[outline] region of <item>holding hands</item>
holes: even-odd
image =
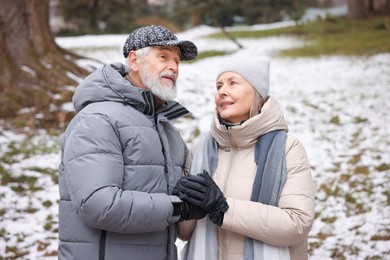
[[[179,222],[185,220],[189,220],[194,219],[196,220],[204,218],[206,216],[207,212],[202,209],[191,204],[185,201],[181,202],[183,203],[176,204],[176,206],[174,206],[174,216],[175,214],[176,216],[175,211],[179,211],[176,213],[179,213],[180,217]],[[175,194],[174,194],[174,195],[178,196]]]
[[[177,183],[173,190],[173,194],[177,196],[184,201],[194,206],[199,208],[209,214],[209,217],[211,221],[220,226],[222,225],[223,221],[224,214],[229,208],[223,193],[205,169],[203,172],[197,175],[183,176]]]

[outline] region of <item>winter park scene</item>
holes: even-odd
[[[233,58],[266,57],[270,59],[270,94],[279,100],[289,127],[289,133],[298,137],[303,143],[310,162],[315,189],[315,221],[309,234],[308,247],[309,260],[340,259],[390,259],[390,52],[389,48],[362,55],[351,53],[332,53],[324,55],[285,55],[296,48],[308,49],[316,39],[303,38],[298,34],[280,33],[262,37],[246,37],[239,33],[263,32],[293,28],[318,20],[336,22],[347,14],[347,4],[331,8],[307,8],[299,23],[291,19],[270,23],[261,23],[250,25],[228,26],[223,27],[234,39],[227,38],[219,26],[202,24],[175,32],[178,38],[194,41],[200,54],[197,60],[180,63],[180,75],[177,82],[178,92],[176,100],[190,111],[192,115],[172,122],[182,135],[189,148],[197,138],[208,133],[215,108],[214,100],[216,75],[220,66]],[[32,129],[28,125],[17,129],[8,127],[4,119],[0,117],[0,259],[57,259],[58,239],[58,204],[59,200],[58,171],[60,160],[59,138],[66,125],[58,132],[43,128]],[[115,34],[88,34],[76,36],[55,36],[55,43],[62,48],[82,56],[77,62],[79,66],[91,72],[105,64],[124,61],[122,49],[128,33]],[[384,20],[380,46],[390,44],[390,17],[388,12],[377,24]],[[59,106],[62,111],[73,113],[74,107],[70,99]],[[185,241],[176,240],[179,251],[185,246]],[[78,83],[84,79],[71,75]],[[77,85],[66,87],[73,91]]]

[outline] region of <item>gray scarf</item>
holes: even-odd
[[[277,206],[281,192],[287,178],[287,174],[285,158],[285,146],[287,134],[285,130],[277,130],[265,134],[259,137],[255,150],[255,161],[258,166],[252,189],[251,201],[254,201],[269,205]],[[194,259],[198,260],[203,259],[218,260],[217,233],[216,226],[207,218],[198,221],[197,226],[193,234],[191,239],[186,246],[183,259],[187,260]],[[212,176],[216,169],[218,161],[217,155],[218,151],[218,147],[216,142],[210,133],[198,145],[194,153],[190,174],[197,174],[205,168]],[[264,243],[260,241],[247,237],[245,241],[245,246],[243,260],[264,259]]]

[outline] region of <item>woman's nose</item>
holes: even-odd
[[[222,96],[227,95],[227,88],[224,86],[220,86],[218,90],[218,95]]]

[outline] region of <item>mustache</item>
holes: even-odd
[[[177,77],[177,73],[174,73],[170,71],[164,71],[166,72],[162,72],[160,75],[160,77],[169,77],[173,78],[173,79],[176,83]]]

